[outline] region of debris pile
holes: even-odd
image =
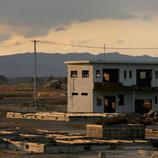
[[[148,113],[144,114],[144,124],[154,124],[158,123],[158,112],[156,111],[151,111]]]

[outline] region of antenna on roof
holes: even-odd
[[[104,62],[105,60],[105,51],[106,47],[105,49],[105,43],[104,46]]]

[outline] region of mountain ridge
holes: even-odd
[[[92,54],[88,52],[80,53],[68,53],[64,54],[60,53],[49,53],[39,52],[37,55],[37,72],[38,76],[47,76],[51,75],[55,76],[59,76],[63,77],[66,76],[66,66],[63,61],[76,60],[102,60],[104,59],[104,55],[103,53],[97,54]],[[0,74],[9,77],[16,77],[29,76],[33,76],[34,68],[33,70],[34,64],[34,54],[29,52],[25,52],[27,53],[11,55],[0,56]],[[117,52],[112,52],[114,53],[107,53],[105,54],[105,58],[106,60],[121,61],[158,61],[158,57],[152,57],[147,55],[139,56],[133,56],[121,54]]]

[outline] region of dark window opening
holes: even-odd
[[[106,82],[118,82],[119,80],[119,69],[103,69],[103,81]]]
[[[77,78],[78,76],[78,75],[77,71],[71,71],[71,78]]]
[[[72,93],[73,96],[78,95],[78,93]]]
[[[114,113],[116,109],[116,101],[115,96],[105,96],[104,99],[104,112],[107,113]]]
[[[101,97],[97,97],[97,105],[100,106],[102,105],[102,98]]]
[[[119,101],[118,99],[119,103],[118,104],[123,106],[124,104],[124,95],[120,94],[118,97]]]
[[[158,96],[155,96],[155,104],[158,104]]]
[[[130,69],[129,73],[129,77],[131,80],[132,76],[132,71]]]
[[[128,78],[127,77],[127,73],[128,72],[124,71],[124,79]]]
[[[155,78],[158,79],[158,71],[155,71]]]
[[[152,75],[152,70],[137,70],[137,86],[144,87],[151,87]]]
[[[96,70],[96,78],[100,78],[100,70]]]
[[[29,149],[29,145],[26,145],[25,148],[28,149]]]
[[[145,100],[141,99],[137,99],[136,101],[135,99],[135,112],[138,113],[143,114],[151,112],[149,111],[152,110],[152,100],[148,99],[143,99]]]
[[[81,93],[81,95],[87,96],[89,94],[87,93]]]
[[[82,78],[88,78],[89,76],[89,71],[87,70],[83,70],[82,73]]]

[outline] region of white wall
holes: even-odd
[[[104,68],[107,69],[105,68],[119,69],[119,82],[121,82],[126,86],[136,85],[136,70],[139,69],[152,69],[152,86],[154,87],[158,87],[158,79],[155,78],[155,71],[158,71],[158,66],[156,65],[128,64],[92,64],[94,65],[88,64],[68,64],[68,73],[67,71],[68,79],[68,112],[104,112],[104,106],[97,106],[96,101],[96,97],[102,97],[102,105],[104,101],[104,96],[116,96],[116,112],[134,112],[135,110],[135,99],[152,99],[153,107],[154,110],[158,110],[158,106],[156,105],[155,104],[155,97],[158,93],[157,92],[149,91],[143,90],[145,91],[139,91],[135,92],[131,91],[122,91],[124,90],[116,91],[102,91],[98,92],[93,90],[94,86],[94,82],[102,82],[102,72]],[[120,94],[124,94],[125,101],[124,99],[124,101],[125,105],[123,106],[118,105],[118,95]],[[89,70],[89,78],[82,78],[82,70]],[[70,71],[74,71],[78,71],[78,78],[71,78],[70,75]],[[96,78],[96,70],[100,70],[101,74],[100,73],[100,78]],[[127,77],[128,78],[124,79],[124,73],[125,69],[127,72]],[[130,80],[129,76],[129,73],[130,69],[132,72],[132,77]],[[78,93],[78,95],[73,97],[72,92]],[[88,93],[88,96],[82,96],[81,93]]]
[[[68,65],[68,112],[93,112],[92,105],[92,99],[93,79],[93,69],[91,65],[81,65],[77,64],[79,65]],[[82,70],[89,70],[89,77],[87,78],[82,78]],[[76,78],[71,78],[70,75],[71,75],[70,73],[71,71],[75,71],[77,70],[78,72],[78,77]],[[77,96],[73,96],[72,93],[74,92],[79,94]],[[88,96],[84,96],[80,94],[83,93],[88,93]]]

